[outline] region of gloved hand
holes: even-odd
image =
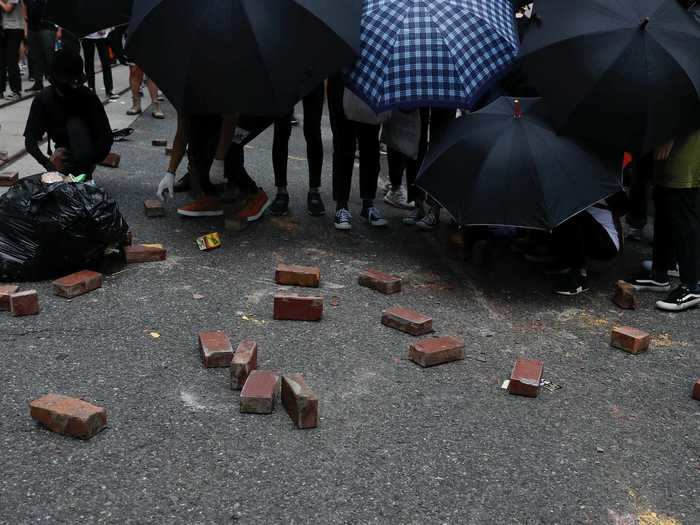
[[[165,201],[166,197],[167,197],[166,192],[170,191],[170,198],[174,198],[174,190],[175,174],[168,172],[166,172],[158,187],[157,196],[161,201]]]

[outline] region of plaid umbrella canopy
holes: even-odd
[[[426,106],[471,108],[495,79],[507,69],[518,53],[519,43],[511,0],[365,0],[362,17],[361,56],[354,68],[346,74],[348,86],[377,112],[400,108],[407,109]]]

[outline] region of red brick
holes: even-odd
[[[199,332],[199,342],[203,363],[206,368],[227,367],[231,366],[234,353],[231,343],[228,337],[224,332],[218,331],[212,332]]]
[[[73,298],[90,292],[102,287],[103,281],[103,275],[93,271],[85,270],[64,277],[53,282],[53,286],[55,295],[66,298]]]
[[[382,324],[389,327],[399,330],[414,336],[421,336],[433,332],[433,323],[432,318],[426,316],[416,311],[410,309],[399,307],[394,307],[384,311],[382,315]]]
[[[323,297],[317,296],[312,297],[289,294],[276,294],[274,297],[274,320],[281,320],[310,321],[320,321],[323,314]]]
[[[5,172],[0,174],[0,187],[10,187],[14,185],[18,182],[19,178],[19,174],[16,172]]]
[[[279,372],[268,370],[253,370],[248,377],[241,392],[240,399],[240,411],[243,413],[270,414],[274,410],[275,400],[279,383]]]
[[[119,167],[121,156],[115,153],[109,153],[105,159],[100,163],[101,166],[113,168],[117,168]]]
[[[617,327],[612,330],[611,344],[612,346],[633,354],[637,354],[648,350],[651,340],[651,335],[639,329],[628,327]]]
[[[281,393],[281,398],[282,404],[292,420],[299,429],[308,429],[318,427],[318,398],[307,385],[302,374],[290,374],[282,376]]]
[[[156,139],[152,140],[152,146],[155,147],[167,147],[168,143],[168,141],[164,139]]]
[[[19,292],[10,295],[10,310],[12,315],[17,317],[21,316],[38,315],[40,310],[38,296],[37,292],[34,290],[27,290],[29,291]]]
[[[158,217],[162,217],[166,215],[164,206],[160,200],[152,199],[144,201],[144,210],[145,216],[151,218]]]
[[[128,264],[154,262],[156,262],[165,260],[167,252],[164,248],[156,246],[147,246],[140,244],[125,247],[125,251]]]
[[[107,414],[105,409],[78,399],[55,394],[49,394],[30,402],[30,411],[31,417],[50,430],[57,433],[72,437],[83,439],[90,439],[106,427],[107,421]]]
[[[19,286],[16,285],[0,284],[0,311],[10,311],[10,295],[14,294],[19,290]]]
[[[320,269],[316,267],[311,267],[292,265],[278,264],[275,277],[277,284],[284,285],[306,287],[319,287],[320,283]]]
[[[512,372],[508,388],[509,394],[531,397],[537,397],[541,387],[541,381],[543,373],[543,362],[538,360],[518,359],[515,364]]]
[[[453,337],[447,337],[431,338],[423,339],[410,345],[408,356],[410,360],[423,367],[429,367],[464,359],[464,341]]]
[[[694,383],[692,395],[693,399],[700,401],[700,379],[699,379]]]
[[[372,269],[369,269],[360,275],[358,281],[359,285],[365,287],[375,290],[388,295],[401,292],[401,278],[380,272]]]
[[[613,303],[622,309],[631,310],[635,310],[639,308],[639,303],[633,286],[623,281],[618,281],[616,284],[613,299]]]
[[[230,368],[231,376],[231,387],[234,391],[242,389],[250,373],[257,368],[257,344],[253,341],[247,340],[240,343],[232,359]]]

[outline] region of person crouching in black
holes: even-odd
[[[58,171],[64,174],[85,175],[90,179],[98,163],[106,158],[111,149],[113,139],[109,121],[102,104],[96,95],[84,85],[83,61],[79,55],[68,51],[60,50],[55,54],[49,79],[51,85],[43,90],[33,101],[24,133],[26,150],[48,171]],[[49,140],[48,157],[38,147],[46,134]],[[51,155],[51,143],[55,148]]]

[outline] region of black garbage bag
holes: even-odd
[[[39,175],[23,179],[0,198],[0,282],[38,281],[62,276],[85,269],[100,270],[105,262],[106,255],[122,245],[128,231],[128,226],[119,211],[117,204],[104,190],[90,185],[62,182],[50,184],[43,184]]]

